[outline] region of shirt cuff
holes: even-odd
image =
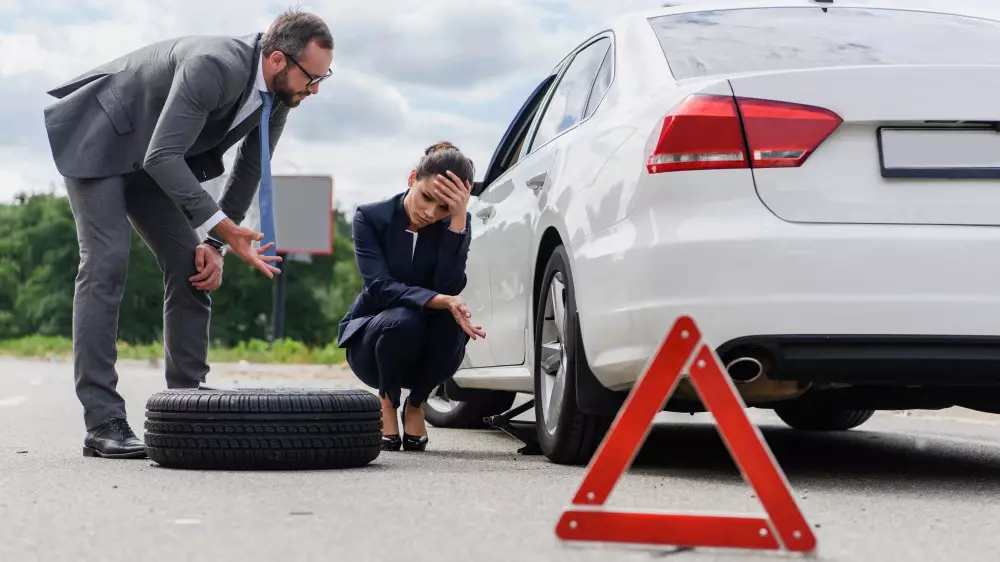
[[[224,212],[220,210],[199,227],[199,230],[203,230],[205,232],[210,234],[207,235],[211,236],[210,232],[222,221],[228,217]]]

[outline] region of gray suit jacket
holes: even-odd
[[[238,225],[244,220],[260,179],[260,107],[232,131],[228,131],[241,105],[253,91],[260,54],[260,33],[244,37],[188,36],[148,45],[89,71],[48,92],[59,100],[44,109],[44,120],[55,164],[62,176],[74,178],[97,178],[125,174],[144,169],[183,211],[193,228],[199,227],[220,209]],[[223,154],[245,136],[235,158],[233,171],[218,204],[200,184],[224,173]],[[281,134],[289,108],[276,99],[272,110],[269,141],[272,154]]]

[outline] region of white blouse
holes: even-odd
[[[411,230],[407,230],[408,233],[412,234],[413,242],[411,250],[411,260],[415,252],[415,247],[417,242],[418,234],[417,232]]]

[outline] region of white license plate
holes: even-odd
[[[879,140],[882,175],[886,177],[925,178],[1000,178],[1000,133],[991,129],[947,129],[880,128]]]

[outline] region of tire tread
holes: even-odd
[[[253,389],[239,390],[190,389],[170,389],[152,395],[147,401],[145,428],[146,451],[151,460],[163,466],[174,468],[248,470],[259,469],[316,469],[358,467],[369,463],[379,456],[381,449],[381,405],[376,396],[363,390]]]

